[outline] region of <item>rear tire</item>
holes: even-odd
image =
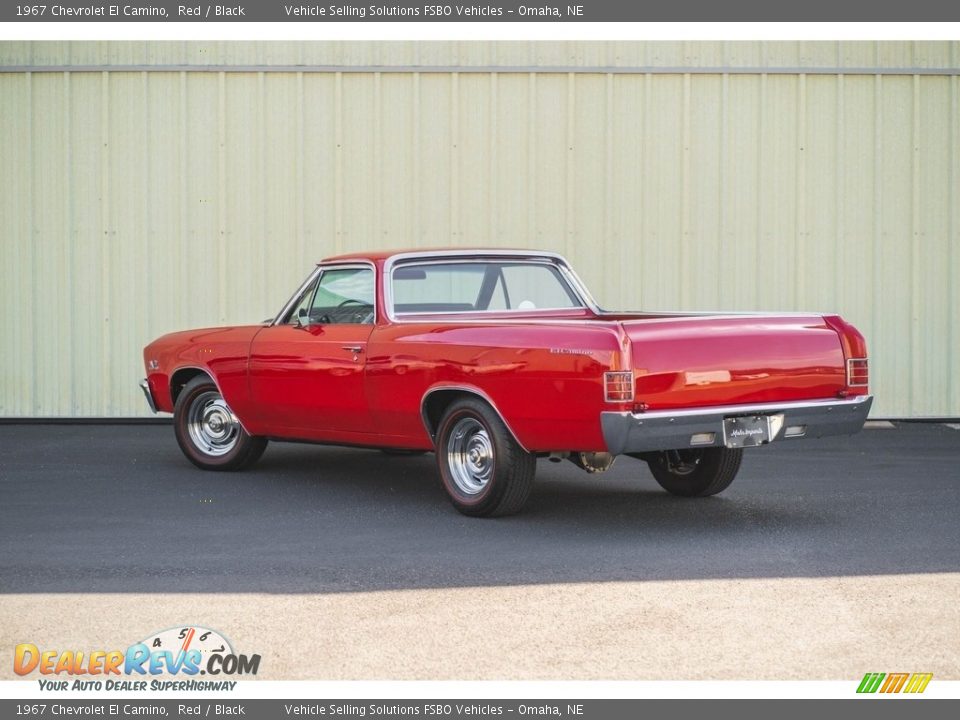
[[[267,439],[248,435],[221,395],[215,383],[206,375],[199,375],[189,382],[180,393],[177,399],[174,412],[174,428],[177,441],[186,458],[199,468],[206,470],[229,471],[239,470],[254,464],[263,453],[267,445]]]
[[[727,488],[736,477],[742,458],[742,449],[720,448],[705,448],[666,451],[653,454],[647,461],[651,472],[658,483],[667,491],[672,494],[685,497],[704,497],[718,494]]]
[[[439,423],[436,440],[436,454],[439,474],[450,501],[458,511],[468,516],[487,517],[511,515],[520,511],[530,495],[536,468],[536,457],[520,446],[497,413],[485,402],[471,398],[455,401],[446,411]]]

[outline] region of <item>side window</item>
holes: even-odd
[[[502,270],[506,293],[508,294],[512,308],[523,310],[542,309],[561,309],[578,307],[582,304],[575,298],[555,267],[546,265],[528,265],[517,264],[503,266]]]
[[[294,325],[298,324],[298,319],[302,315],[305,319],[313,297],[318,282],[315,280],[306,287],[297,300],[292,309],[283,320],[283,324]]]
[[[482,264],[458,263],[439,263],[419,266],[403,266],[396,269],[393,274],[394,307],[397,312],[452,312],[475,311],[479,295],[486,276],[486,266]]]
[[[582,303],[570,288],[557,267],[544,262],[468,261],[459,262],[429,262],[421,264],[404,264],[394,269],[391,276],[394,312],[400,314],[472,312],[547,309],[562,309],[582,307]]]
[[[372,324],[374,320],[374,271],[370,268],[343,268],[323,271],[309,311],[310,322],[326,324]]]
[[[509,301],[506,292],[502,270],[498,268],[495,283],[491,293],[489,303],[485,309],[491,311],[505,310],[510,309]]]

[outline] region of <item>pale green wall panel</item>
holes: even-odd
[[[757,76],[733,76],[728,78],[727,101],[724,113],[723,161],[721,187],[721,248],[717,268],[720,275],[720,304],[733,309],[741,310],[756,306],[757,251],[759,172],[756,150],[759,127],[757,107],[761,79]]]
[[[416,141],[420,151],[420,169],[418,181],[420,192],[420,200],[417,204],[421,246],[447,245],[456,241],[452,219],[454,212],[452,145],[452,130],[451,115],[454,111],[452,93],[453,78],[443,74],[426,74],[420,76],[418,99],[419,127],[416,131]],[[493,157],[494,150],[488,134],[486,149],[488,156]],[[488,189],[486,195],[495,197],[492,190]],[[486,227],[489,236],[489,223]]]
[[[837,157],[838,183],[837,187],[838,215],[836,258],[838,272],[836,288],[840,303],[851,321],[866,334],[871,342],[870,349],[874,351],[874,313],[880,289],[874,283],[874,268],[880,251],[876,241],[879,227],[875,203],[879,185],[875,180],[879,163],[877,155],[877,134],[876,78],[869,76],[843,77],[838,123],[839,146],[842,151]]]
[[[622,248],[618,263],[606,268],[605,286],[593,290],[599,301],[606,304],[608,297],[620,298],[625,305],[640,306],[638,274],[640,267],[638,253],[640,243],[639,228],[642,211],[639,200],[642,179],[643,95],[645,79],[631,76],[617,76],[612,79],[609,105],[610,117],[608,121],[610,150],[604,150],[610,158],[607,199],[610,213],[607,242]],[[540,184],[546,183],[548,174],[538,161],[538,166],[542,168]],[[538,77],[538,85],[542,85],[547,79]]]
[[[142,375],[141,348],[148,340],[170,330],[259,320],[274,313],[318,258],[363,248],[448,245],[529,246],[567,253],[603,305],[629,308],[817,310],[839,312],[863,329],[871,346],[875,416],[960,416],[960,95],[960,43],[531,43],[0,43],[0,66],[105,66],[101,72],[0,72],[0,212],[3,218],[0,293],[7,363],[0,377],[0,416],[122,416],[146,414],[136,384]],[[109,65],[417,65],[691,67],[691,73],[210,72],[109,70]],[[953,68],[953,74],[783,74],[789,68]],[[782,69],[771,74],[697,74],[695,68],[762,67]]]
[[[874,280],[883,288],[877,321],[873,334],[889,341],[883,346],[884,360],[878,368],[878,382],[908,407],[914,402],[910,380],[910,357],[919,330],[912,319],[916,311],[913,305],[914,295],[912,285],[913,239],[913,77],[883,78],[880,102],[882,120],[880,156],[881,230],[879,261],[879,274]]]
[[[37,412],[34,402],[35,372],[35,356],[33,342],[38,310],[34,295],[36,289],[33,282],[34,250],[33,242],[32,133],[32,77],[24,75],[0,75],[0,124],[3,134],[0,144],[0,167],[4,168],[0,201],[0,215],[3,219],[2,240],[0,244],[0,267],[3,272],[0,290],[7,312],[0,313],[0,331],[4,340],[4,372],[0,374],[0,411],[4,415],[30,415]]]
[[[31,123],[33,134],[32,153],[33,233],[32,244],[33,254],[34,306],[39,318],[44,318],[46,307],[51,309],[50,322],[41,320],[33,326],[36,379],[33,400],[36,408],[52,408],[55,414],[71,414],[73,388],[71,382],[72,366],[62,361],[70,357],[74,335],[71,331],[76,313],[82,306],[82,297],[71,294],[71,282],[68,278],[75,251],[75,244],[71,242],[70,191],[67,179],[70,151],[66,117],[70,102],[68,80],[63,74],[34,77],[32,93],[33,109]],[[71,302],[57,302],[58,296],[52,292],[55,288],[63,288]],[[56,212],[48,212],[47,207],[56,208]]]
[[[183,141],[179,148],[181,181],[177,191],[180,196],[181,212],[176,231],[178,240],[171,258],[172,277],[183,278],[174,287],[177,298],[177,315],[166,319],[171,325],[188,316],[195,316],[200,326],[216,325],[224,313],[222,294],[220,289],[222,257],[226,243],[225,229],[227,185],[225,176],[225,122],[221,110],[221,103],[225,103],[225,83],[223,75],[191,75],[180,77],[185,86],[182,90],[179,125]],[[190,287],[190,294],[184,294],[181,287]]]
[[[685,279],[685,301],[688,307],[712,308],[720,306],[720,275],[718,266],[721,250],[721,154],[719,150],[724,126],[721,114],[724,101],[724,80],[720,75],[690,77],[690,104],[684,148],[689,147],[688,155],[685,159],[687,200],[685,204],[687,211],[685,230],[687,251],[682,272]],[[640,166],[635,172],[643,172]]]
[[[949,303],[945,301],[950,295],[950,285],[960,282],[960,275],[950,275],[949,248],[945,250],[942,239],[951,236],[951,214],[960,200],[956,194],[956,187],[951,188],[950,168],[951,156],[946,150],[951,144],[950,105],[950,78],[931,78],[932,82],[917,84],[916,111],[918,126],[915,135],[915,262],[912,270],[911,285],[915,293],[913,322],[918,326],[911,361],[913,394],[915,398],[931,398],[935,400],[938,414],[948,414],[948,386],[938,386],[944,369],[945,345],[953,331]]]
[[[70,65],[341,65],[346,66],[405,65],[475,66],[634,67],[638,66],[707,68],[714,67],[749,68],[843,67],[852,68],[934,68],[957,67],[959,43],[939,41],[772,41],[715,41],[589,42],[567,41],[439,41],[419,42],[397,41],[294,42],[280,41],[229,41],[209,42],[187,41],[39,41],[0,43],[0,66],[19,65],[53,66]]]
[[[339,181],[338,159],[341,155],[339,130],[341,122],[336,99],[340,78],[331,74],[318,75],[308,74],[302,76],[303,97],[302,150],[294,160],[303,183],[298,180],[293,193],[299,200],[301,207],[301,237],[297,248],[290,261],[300,266],[286,271],[294,285],[296,275],[303,276],[312,261],[316,260],[317,254],[330,255],[335,252],[339,230],[338,215],[338,195]]]
[[[479,245],[491,244],[493,240],[488,232],[493,212],[489,189],[491,185],[491,170],[494,165],[494,156],[488,153],[492,129],[496,126],[495,118],[491,117],[491,75],[460,75],[458,79],[457,105],[453,118],[456,124],[456,155],[459,169],[457,186],[452,189],[459,219],[458,237],[464,244]],[[421,141],[416,129],[420,118],[414,116],[411,120],[414,143],[408,143],[412,151],[411,169],[419,181],[426,167],[419,149]],[[412,236],[419,243],[422,224],[418,211],[414,213],[416,229]],[[409,202],[417,208],[423,207],[421,201],[415,194]],[[414,92],[417,92],[418,80],[414,77]],[[536,102],[532,97],[528,102]]]
[[[946,348],[941,357],[946,369],[946,404],[948,413],[956,413],[960,405],[960,373],[955,371],[960,359],[960,294],[960,202],[956,202],[960,194],[960,77],[950,77],[950,112],[948,118],[951,138],[949,148],[950,161],[948,186],[949,196],[949,208],[941,211],[949,217],[949,232],[944,260],[948,274],[948,294],[946,301],[949,333]],[[955,60],[960,60],[960,50],[955,45],[953,49]],[[936,378],[942,378],[941,373],[937,373]]]
[[[72,329],[75,339],[68,360],[73,388],[73,405],[65,414],[102,414],[101,368],[104,351],[109,347],[106,319],[103,312],[104,265],[103,260],[107,240],[103,221],[101,149],[101,119],[103,76],[95,73],[70,75],[70,150],[68,183],[70,189],[71,241],[65,250],[72,254],[69,272],[62,280],[69,285],[69,301],[75,308]]]
[[[838,110],[837,106],[838,86],[837,78],[830,76],[805,77],[803,84],[805,116],[803,120],[804,134],[798,138],[798,152],[803,161],[805,186],[803,190],[804,209],[802,245],[794,269],[797,275],[799,303],[816,309],[837,307],[837,239],[836,234],[838,211],[837,173],[842,164],[839,160],[837,141]]]
[[[533,120],[538,130],[531,141],[533,146],[531,152],[534,159],[533,181],[534,189],[532,194],[535,204],[532,211],[536,232],[531,244],[537,248],[553,247],[561,251],[568,250],[568,214],[570,209],[568,201],[569,192],[568,167],[570,163],[568,105],[571,101],[569,89],[569,75],[536,76],[531,92],[534,96]]]

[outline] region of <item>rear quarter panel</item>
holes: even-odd
[[[435,388],[475,388],[491,400],[527,450],[540,452],[554,450],[604,450],[598,413],[618,406],[604,403],[603,373],[620,361],[621,337],[616,324],[572,321],[464,323],[452,322],[403,322],[377,328],[368,346],[367,371],[368,401],[380,432],[390,435],[415,437],[422,444],[430,440],[419,419],[423,397]]]

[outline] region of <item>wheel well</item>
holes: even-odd
[[[437,429],[442,418],[448,407],[458,399],[477,399],[490,406],[494,413],[498,415],[515,441],[523,447],[513,430],[497,407],[485,396],[479,392],[460,388],[434,390],[427,395],[423,401],[421,410],[423,421],[431,440],[435,441]]]
[[[185,386],[189,382],[199,375],[210,377],[209,373],[201,369],[192,367],[188,368],[182,368],[174,372],[170,380],[170,392],[173,405],[175,406],[179,395]]]
[[[438,390],[429,394],[423,402],[422,407],[423,420],[431,439],[435,439],[437,428],[442,417],[451,403],[460,398],[479,397],[478,395],[461,390]]]

